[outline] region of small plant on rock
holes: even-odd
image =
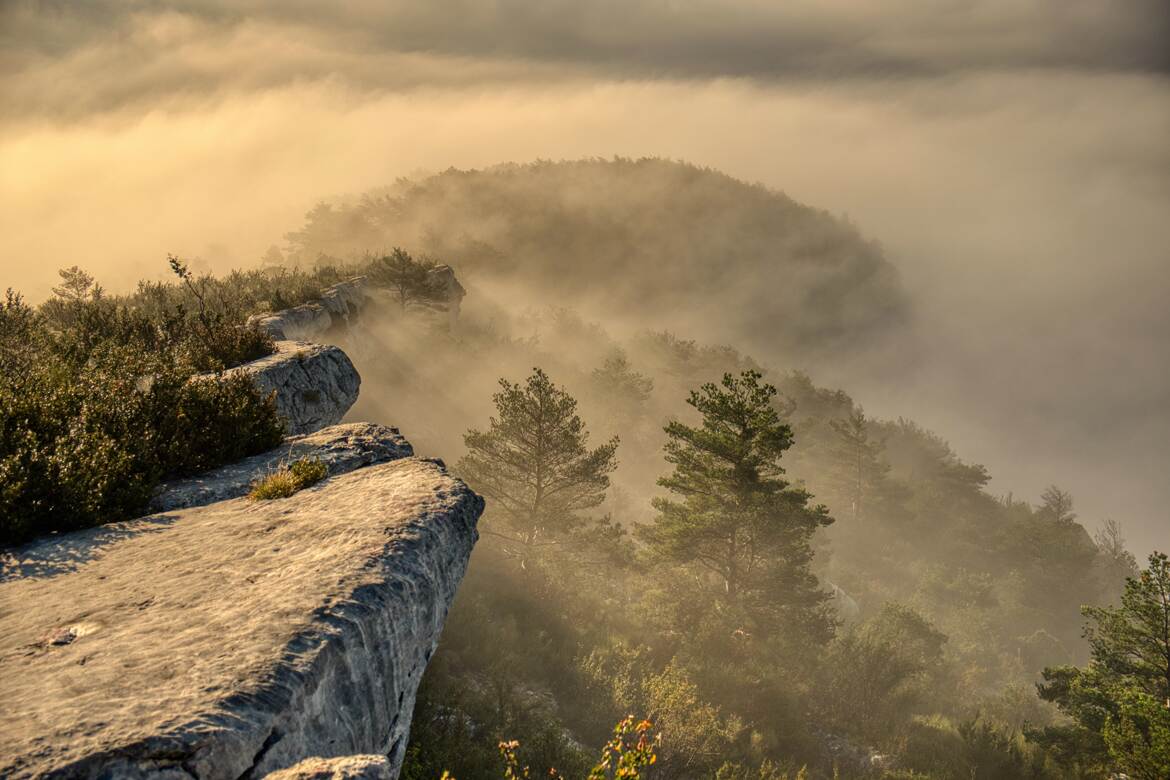
[[[297,492],[322,480],[328,474],[328,466],[318,459],[301,458],[281,465],[278,469],[253,482],[249,498],[255,501],[289,497]]]

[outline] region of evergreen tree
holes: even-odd
[[[389,289],[394,296],[403,312],[410,306],[434,307],[444,302],[445,290],[445,283],[431,272],[436,268],[434,261],[417,260],[401,248],[395,247],[391,254],[377,259],[374,263],[370,274],[371,280],[375,285]]]
[[[1041,495],[1042,503],[1038,513],[1053,521],[1060,523],[1071,523],[1077,516],[1073,511],[1073,498],[1071,494],[1055,485],[1049,485]]]
[[[1077,723],[1074,728],[1050,728],[1034,736],[1065,754],[1073,757],[1095,756],[1106,766],[1139,778],[1164,778],[1170,774],[1170,558],[1161,552],[1150,555],[1148,567],[1127,581],[1120,607],[1086,607],[1083,611],[1089,621],[1085,631],[1093,659],[1087,667],[1058,667],[1044,669],[1044,682],[1038,687],[1041,697],[1054,702]]]
[[[712,596],[738,613],[755,618],[753,631],[775,630],[777,618],[827,637],[832,625],[826,609],[826,595],[809,569],[812,556],[810,538],[816,529],[832,522],[824,506],[809,507],[810,494],[786,482],[779,458],[794,443],[789,427],[781,422],[772,402],[777,389],[761,382],[762,374],[745,370],[738,379],[727,373],[719,386],[709,383],[692,392],[687,402],[704,417],[698,428],[673,420],[666,427],[665,457],[675,470],[658,481],[675,497],[653,499],[658,516],[642,533],[652,553],[677,563],[697,566],[708,573]]]
[[[543,370],[536,368],[522,386],[500,379],[501,391],[492,396],[499,416],[491,417],[487,432],[473,429],[463,436],[468,452],[457,464],[458,473],[489,500],[492,515],[507,533],[493,532],[529,549],[538,543],[553,542],[582,523],[580,513],[602,504],[611,474],[616,467],[617,437],[594,449],[588,449],[588,432],[576,411],[578,402],[562,388],[555,386]]]
[[[836,476],[842,495],[848,499],[852,512],[852,518],[855,522],[861,518],[864,504],[872,491],[877,490],[891,468],[881,458],[884,444],[869,437],[869,421],[861,408],[857,407],[844,419],[834,419],[829,422],[836,438]]]
[[[1121,523],[1113,519],[1106,518],[1102,523],[1102,527],[1098,529],[1093,538],[1099,552],[1096,563],[1100,591],[1107,602],[1111,603],[1119,599],[1127,579],[1138,575],[1139,567],[1133,554],[1127,549]]]
[[[644,411],[645,406],[650,397],[654,384],[652,379],[641,373],[634,371],[624,351],[619,348],[614,350],[605,360],[602,366],[593,370],[591,377],[597,397],[603,400],[614,420],[624,430],[636,426]]]
[[[52,287],[53,294],[65,301],[80,302],[89,299],[92,293],[97,295],[100,288],[95,283],[94,277],[75,265],[67,269],[61,269],[57,272],[62,279],[61,285]]]

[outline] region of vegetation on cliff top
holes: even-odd
[[[257,501],[286,498],[324,479],[328,473],[328,466],[320,460],[300,458],[287,463],[282,463],[276,469],[253,482],[248,495],[250,499]]]
[[[287,308],[319,297],[323,287],[360,274],[371,274],[375,283],[393,289],[404,307],[411,300],[433,300],[438,290],[428,273],[435,265],[398,249],[390,256],[366,258],[359,264],[317,267],[311,271],[273,268],[233,272],[222,278],[191,272],[187,262],[171,255],[168,259],[174,282],[142,282],[129,295],[110,296],[92,276],[76,266],[59,271],[62,281],[49,299],[34,309],[11,289],[0,307],[0,546],[15,545],[44,534],[78,529],[142,514],[155,487],[164,479],[198,473],[278,445],[284,429],[272,398],[263,397],[246,374],[225,375],[220,372],[273,352],[272,338],[247,322],[251,314]],[[297,485],[313,467],[298,467]]]
[[[194,375],[267,353],[273,346],[265,335],[204,304],[205,293],[176,259],[174,268],[200,305],[191,310],[179,305],[148,311],[106,296],[92,278],[75,267],[61,272],[63,282],[52,298],[35,310],[10,290],[0,309],[0,545],[13,545],[45,533],[71,530],[141,514],[160,479],[196,473],[276,446],[284,430],[271,398],[262,396],[248,377],[213,374],[200,381],[190,381]]]

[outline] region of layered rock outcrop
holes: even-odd
[[[289,435],[307,434],[341,421],[345,414],[358,398],[361,380],[359,374],[346,354],[338,347],[299,341],[277,341],[275,353],[224,372],[229,374],[241,372],[249,374],[263,394],[274,392],[278,411],[286,420],[286,430]]]
[[[483,500],[436,461],[417,458],[398,430],[370,423],[338,424],[358,397],[361,378],[340,348],[289,338],[321,338],[337,320],[349,321],[370,297],[364,277],[324,290],[321,300],[259,320],[277,340],[274,354],[230,370],[248,374],[263,393],[272,393],[290,435],[280,448],[198,476],[164,484],[151,500],[152,516],[47,538],[0,556],[0,777],[137,778],[309,778],[393,778],[401,767],[417,688],[475,544]],[[255,480],[301,457],[320,461],[329,468],[326,479],[288,498],[254,503],[245,496]],[[456,309],[462,290],[451,272],[444,279]]]
[[[265,502],[234,498],[45,539],[16,551],[0,578],[0,777],[257,778],[315,756],[382,755],[396,774],[405,748],[415,692],[475,543],[482,500],[435,461],[403,456],[333,476],[289,498]],[[376,459],[406,453],[392,436],[384,449],[334,445],[324,431],[313,446]],[[225,483],[239,484],[235,472],[221,476]]]
[[[255,324],[278,340],[315,340],[323,338],[335,324],[348,322],[357,317],[369,299],[371,290],[367,277],[362,276],[322,289],[320,299],[272,314],[256,315],[249,319],[249,324]]]

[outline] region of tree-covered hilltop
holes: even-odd
[[[687,331],[691,326],[762,356],[802,356],[863,349],[892,334],[908,316],[908,305],[896,272],[878,247],[847,222],[759,185],[751,185],[713,170],[661,159],[577,161],[503,165],[482,170],[449,170],[417,180],[406,180],[348,203],[322,203],[309,212],[303,227],[287,235],[287,257],[296,264],[313,263],[323,256],[348,259],[399,244],[444,258],[469,282],[504,284],[546,304],[591,308],[610,320]]]

